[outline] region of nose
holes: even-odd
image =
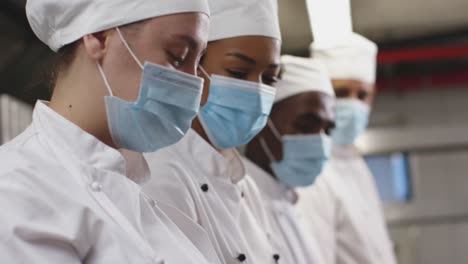
[[[184,69],[184,72],[192,75],[198,76],[197,72],[198,66],[197,64],[193,65],[190,66],[186,68],[188,69]]]

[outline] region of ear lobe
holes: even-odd
[[[104,56],[107,50],[108,46],[109,35],[105,32],[100,32],[98,33],[90,34],[83,37],[83,41],[85,49],[90,59],[97,61],[101,60]]]

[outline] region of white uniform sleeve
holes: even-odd
[[[0,228],[0,258],[2,263],[15,264],[61,264],[65,263],[70,264],[77,264],[82,263],[77,250],[65,235],[66,229],[60,224],[64,220],[58,212],[61,208],[54,208],[54,201],[50,200],[57,197],[40,196],[44,193],[37,190],[25,181],[21,181],[21,175],[4,175],[0,174],[0,217],[1,221]]]

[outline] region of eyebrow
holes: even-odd
[[[240,53],[236,52],[230,52],[225,54],[225,56],[228,56],[235,57],[246,62],[250,64],[255,65],[257,64],[257,61],[254,59],[250,57]]]
[[[324,121],[322,116],[319,115],[321,114],[313,113],[305,113],[301,115],[300,114],[299,119],[300,119],[308,121],[320,121],[320,122]]]
[[[334,120],[330,119],[328,116],[324,116],[319,113],[304,113],[298,117],[298,120],[311,121],[316,121],[330,123],[334,123]]]
[[[189,44],[190,48],[194,49],[198,47],[199,45],[196,39],[189,35],[179,34],[174,34],[170,37],[174,38],[172,39],[181,40]]]
[[[244,61],[250,64],[255,65],[257,64],[257,61],[254,59],[248,56],[238,52],[228,52],[230,53],[226,53],[225,56],[230,56],[235,57]],[[268,64],[268,68],[279,68],[280,66],[280,64],[274,63],[269,65]]]

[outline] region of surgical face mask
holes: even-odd
[[[336,126],[332,133],[332,138],[334,142],[339,145],[345,146],[354,144],[355,140],[364,132],[368,124],[369,120],[370,111],[370,107],[362,102],[356,99],[338,99],[336,103],[336,112],[335,119]]]
[[[264,128],[268,119],[274,101],[276,90],[269,86],[262,84],[215,75],[211,77],[201,68],[204,73],[210,80],[210,93],[206,105],[200,110],[199,119],[212,144],[219,149],[224,149],[236,147],[246,144]]]
[[[142,65],[123,37],[119,29],[117,28],[118,34],[131,55],[143,71],[140,86],[139,96],[136,102],[127,102],[113,95],[112,90],[101,66],[97,65],[110,95],[105,97],[108,123],[112,138],[117,147],[142,153],[147,152],[152,152],[176,143],[186,134],[198,112],[203,88],[203,79],[192,75],[148,62]]]
[[[278,180],[290,187],[305,187],[313,184],[321,173],[324,167],[331,155],[331,138],[327,135],[323,133],[307,135],[289,135],[281,136],[279,132],[271,121],[269,121],[269,127],[277,139],[282,142],[282,147],[283,159],[276,162],[273,154],[263,138],[260,138],[260,143],[263,149],[270,160],[271,164],[271,168],[275,174]]]

